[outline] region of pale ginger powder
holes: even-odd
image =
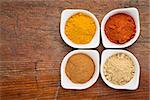
[[[104,66],[104,74],[107,80],[114,84],[119,85],[123,85],[129,82],[133,77],[135,72],[134,65],[134,64],[131,58],[127,55],[123,53],[117,53],[119,54],[115,54],[108,58],[105,63]]]

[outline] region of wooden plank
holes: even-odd
[[[2,0],[0,2],[0,65],[0,100],[49,100],[53,99],[68,100],[74,100],[78,99],[85,100],[101,100],[99,99],[120,100],[132,99],[143,100],[149,100],[149,90],[150,86],[149,77],[150,70],[149,66],[150,40],[150,18],[150,5],[147,0],[95,0],[78,0],[74,1],[66,0],[62,0],[54,1],[56,0],[36,1],[26,1],[10,0],[6,1]],[[76,90],[69,90],[63,89],[60,85],[60,65],[62,60],[65,55],[73,49],[64,43],[60,35],[60,18],[61,12],[65,9],[73,8],[76,9],[86,9],[93,13],[98,19],[100,23],[105,14],[113,9],[118,8],[122,8],[126,7],[137,7],[140,13],[141,34],[135,44],[127,48],[126,49],[133,53],[138,59],[140,63],[141,70],[140,77],[140,84],[138,89],[134,91],[116,90],[109,88],[102,80],[100,76],[98,80],[92,87],[80,91]],[[101,43],[97,49],[100,53],[105,49]]]
[[[14,62],[0,62],[0,72],[1,74],[0,79],[1,95],[1,100],[12,100],[12,99],[14,100],[18,98],[23,99],[36,98],[37,92],[38,94],[37,89],[37,85],[36,80],[35,78],[36,74],[34,70],[34,63],[30,63]]]

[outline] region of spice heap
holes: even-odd
[[[134,68],[134,64],[130,57],[125,54],[121,53],[119,53],[114,55],[113,55],[107,59],[104,65],[104,74],[107,80],[114,84],[119,85],[123,85],[129,82],[133,77],[135,72]]]
[[[106,23],[105,26],[105,32],[108,39],[112,42],[118,44],[122,44],[127,42],[135,36],[136,28],[135,23],[132,17],[128,15],[123,13],[118,13],[120,14],[116,14],[110,17]]]
[[[81,84],[86,82],[91,79],[91,78],[93,75],[95,70],[95,66],[93,60],[88,56],[84,54],[80,53],[76,54],[73,54],[75,55],[71,56],[67,62],[65,70],[65,72],[68,77],[71,81],[75,83],[79,83]]]
[[[79,44],[86,44],[90,42],[94,36],[94,35],[96,31],[96,26],[94,20],[89,16],[85,14],[82,13],[78,13],[74,15],[69,18],[66,23],[65,28],[65,33],[68,38],[74,43]]]

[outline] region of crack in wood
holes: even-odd
[[[58,98],[60,87],[60,81],[59,79],[57,86],[56,92],[55,93],[54,100],[58,100]]]
[[[38,71],[37,67],[39,62],[42,62],[42,60],[37,60],[39,61],[34,62],[35,66],[34,68],[35,72],[35,78],[37,89],[39,88],[38,81]]]

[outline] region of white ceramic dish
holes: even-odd
[[[65,43],[74,48],[94,48],[98,47],[98,46],[100,42],[100,30],[99,23],[96,17],[90,12],[86,10],[74,9],[66,9],[68,10],[64,10],[61,14],[60,30],[60,35],[61,33],[62,39],[63,39]],[[91,43],[85,44],[76,44],[74,43],[70,40],[68,38],[65,34],[65,26],[66,22],[68,19],[69,18],[73,15],[77,13],[81,12],[91,17],[91,19],[92,17],[96,25],[96,30],[95,34],[93,38],[90,42]]]
[[[99,52],[95,50],[76,50],[72,51],[65,56],[61,64],[61,86],[66,89],[79,89],[77,90],[85,89],[93,85],[97,80],[99,76]],[[91,79],[87,82],[83,84],[76,84],[71,81],[67,76],[65,72],[65,70],[66,64],[68,60],[72,55],[76,54],[78,53],[83,53],[91,57],[93,60],[95,64],[95,72]]]
[[[124,48],[129,46],[133,44],[138,38],[140,34],[140,27],[139,14],[138,10],[135,8],[123,8],[121,9],[117,9],[113,10],[106,14],[101,23],[101,31],[102,43],[105,48]],[[135,35],[132,39],[127,42],[123,44],[116,44],[111,42],[107,37],[104,30],[105,26],[105,24],[109,18],[109,17],[113,15],[114,15],[119,13],[124,13],[129,15],[134,19],[136,26],[136,31]]]
[[[131,53],[129,51],[123,50],[119,50],[107,49],[109,50],[105,50],[102,52],[101,59],[101,66],[100,73],[103,80],[109,87],[116,89],[121,89],[134,90],[138,88],[139,83],[140,69],[139,63],[135,56]],[[108,81],[105,77],[103,72],[103,68],[104,64],[109,57],[117,53],[124,53],[128,55],[133,60],[135,67],[135,72],[134,77],[130,80],[131,81],[126,84],[124,85],[116,85]]]

